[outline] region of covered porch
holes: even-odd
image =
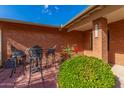
[[[124,31],[123,33],[124,27],[124,15],[123,17],[124,6],[106,6],[102,5],[104,6],[92,6],[84,11],[84,12],[78,15],[66,25],[63,28],[67,29],[67,32],[74,32],[72,31],[82,32],[82,37],[83,43],[82,48],[83,46],[83,53],[84,55],[93,56],[97,57],[104,60],[106,62],[111,64],[115,64],[122,65],[124,66],[124,61],[123,63],[124,57],[124,43],[123,45],[124,39],[124,35],[123,37]]]

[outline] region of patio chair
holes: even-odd
[[[32,74],[36,72],[40,72],[41,76],[41,78],[44,84],[43,72],[42,74],[42,60],[43,52],[42,48],[38,46],[33,46],[35,47],[29,48],[28,53],[29,51],[29,58],[30,62],[29,65],[30,63],[30,68],[29,79],[28,86],[30,84],[31,80]]]
[[[52,57],[52,62],[54,65],[55,59],[55,51],[56,47],[52,47],[54,48],[48,48],[45,55],[46,57],[46,69],[48,66],[48,61],[49,57]]]
[[[16,68],[18,65],[22,65],[23,67],[23,73],[25,76],[25,71],[24,71],[26,67],[25,66],[26,54],[21,50],[14,49],[13,51],[12,49],[12,52],[11,56],[10,61],[14,63],[12,64],[12,66],[13,64],[11,73],[10,77],[14,76],[13,75],[13,73],[16,73]]]

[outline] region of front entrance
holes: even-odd
[[[109,37],[110,35],[109,40],[109,62],[112,64],[123,65],[124,67],[124,20],[119,20],[121,21],[114,22],[110,24],[109,25],[109,34],[110,32]]]

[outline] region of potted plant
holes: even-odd
[[[68,46],[66,47],[63,49],[62,48],[61,57],[61,61],[65,61],[66,59],[71,58],[72,53],[72,49]]]

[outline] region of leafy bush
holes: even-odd
[[[63,64],[61,64],[57,77],[57,79],[58,87],[65,88],[110,88],[114,86],[115,84],[115,77],[112,72],[111,69],[111,67],[107,64],[105,63],[101,60],[94,57],[82,56],[76,56],[76,57],[69,59],[63,62]]]

